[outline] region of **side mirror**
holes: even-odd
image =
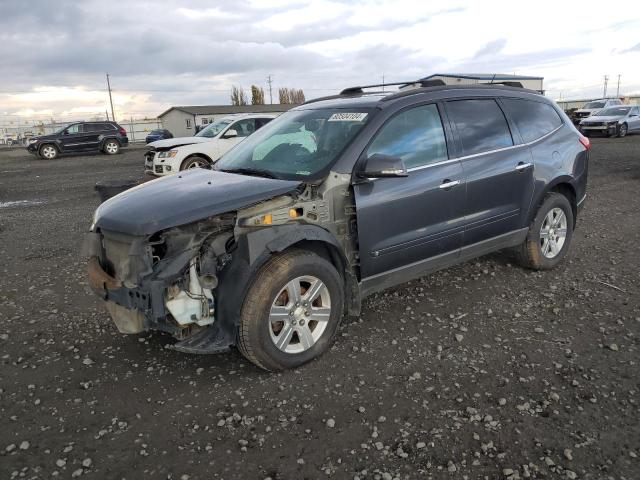
[[[234,129],[228,129],[223,136],[223,138],[231,138],[236,137],[238,136],[238,132]]]
[[[403,161],[400,157],[391,156],[382,154],[375,154],[367,158],[363,170],[359,173],[359,177],[368,178],[405,177],[407,177],[408,173]]]

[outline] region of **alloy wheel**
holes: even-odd
[[[619,137],[623,137],[626,136],[627,130],[627,126],[628,125],[624,124],[619,127]]]
[[[108,142],[105,147],[106,151],[110,154],[114,154],[117,153],[118,149],[118,145],[114,142]]]
[[[55,147],[48,145],[42,148],[41,152],[42,156],[48,159],[54,159],[57,153]]]
[[[188,169],[201,168],[203,165],[203,163],[198,160],[193,160],[189,165],[187,168]]]
[[[565,242],[567,234],[567,219],[563,210],[557,207],[550,210],[545,217],[540,230],[540,245],[542,253],[545,257],[551,259],[557,256],[560,252]]]
[[[272,304],[269,315],[269,331],[272,342],[281,351],[292,354],[301,353],[313,347],[320,338],[325,330],[331,315],[331,301],[328,288],[321,280],[313,276],[300,276],[287,283],[276,296]]]

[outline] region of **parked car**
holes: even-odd
[[[587,103],[581,108],[574,110],[572,118],[573,122],[577,124],[583,119],[588,117],[599,110],[610,107],[615,106],[622,105],[621,100],[617,99],[599,99]]]
[[[599,133],[608,136],[616,135],[623,138],[628,133],[640,131],[640,107],[636,106],[617,106],[603,109],[599,111],[595,114],[581,121],[579,125],[580,130],[583,134],[588,136],[592,133]]]
[[[38,155],[42,158],[52,160],[61,154],[83,152],[102,152],[109,155],[117,154],[122,147],[128,146],[128,139],[126,130],[113,121],[103,121],[99,122],[83,122],[73,123],[52,134],[33,137],[28,140],[27,150],[31,153]]]
[[[145,155],[145,169],[146,173],[157,176],[165,176],[187,169],[203,167],[207,168],[214,164],[221,156],[245,138],[275,118],[276,114],[244,114],[226,117],[214,123],[210,124],[192,137],[185,137],[156,141],[149,144],[151,148]]]
[[[328,350],[344,312],[358,316],[362,299],[370,294],[490,252],[511,247],[522,265],[538,271],[556,267],[568,253],[576,220],[585,201],[590,144],[555,103],[531,90],[490,85],[419,88],[395,93],[368,93],[356,86],[339,95],[306,103],[281,115],[223,156],[212,169],[197,169],[147,183],[108,200],[97,209],[84,248],[89,257],[89,280],[122,333],[136,333],[151,329],[168,332],[180,340],[172,348],[183,352],[216,353],[235,345],[252,363],[271,371],[299,366]]]
[[[148,144],[158,140],[170,139],[173,138],[173,134],[169,130],[163,129],[155,129],[150,132],[146,137],[146,143]]]

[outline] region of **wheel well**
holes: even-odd
[[[311,251],[322,257],[332,263],[341,276],[344,278],[346,266],[342,255],[335,246],[323,241],[315,240],[302,240],[293,244],[285,249],[286,250],[293,248]]]
[[[38,152],[40,152],[42,148],[48,145],[53,146],[59,153],[60,151],[59,146],[52,142],[47,142],[42,144],[41,144],[38,150]]]
[[[200,153],[195,153],[188,155],[182,162],[180,168],[182,170],[187,162],[192,158],[197,157],[198,157],[202,158],[206,160],[211,164],[213,164],[213,162],[210,157],[204,154]]]
[[[550,191],[562,194],[568,199],[571,206],[574,219],[574,226],[577,215],[577,202],[575,190],[571,184],[567,183],[561,183],[554,186]]]

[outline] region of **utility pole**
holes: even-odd
[[[382,77],[382,90],[384,93],[385,85],[385,77],[383,72]]]
[[[616,94],[616,98],[619,98],[619,94],[620,82],[621,75],[619,74],[618,73],[617,89]]]
[[[609,79],[608,75],[604,75],[604,83],[603,94],[603,98],[606,98],[607,89],[608,79]]]
[[[108,112],[109,111],[105,110],[106,120],[109,121],[109,117]]]
[[[268,75],[267,80],[269,85],[270,103],[271,104],[273,104],[272,93],[272,80],[271,75]]]
[[[115,121],[115,117],[114,112],[112,97],[111,89],[110,84],[109,75],[107,72],[106,76],[108,88],[109,98],[111,107],[111,111],[112,121]]]

